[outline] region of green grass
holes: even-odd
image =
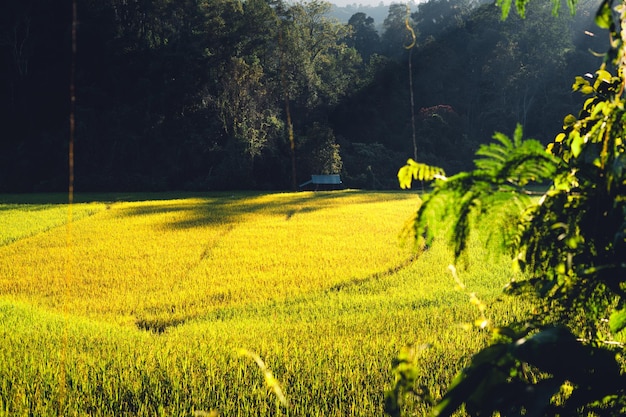
[[[51,204],[7,204],[0,202],[0,247],[16,241],[59,226],[67,224],[69,215],[67,205]],[[72,205],[72,219],[77,220],[92,215],[105,208],[105,205],[101,203],[84,203]]]
[[[413,261],[410,248],[401,246],[397,237],[419,202],[415,194],[344,191],[335,193],[170,195],[149,195],[145,201],[124,202],[113,196],[90,197],[107,203],[88,204],[90,216],[76,216],[70,228],[58,221],[42,222],[40,227],[23,224],[30,232],[0,248],[0,399],[0,415],[184,416],[214,410],[225,416],[275,415],[312,416],[361,416],[382,414],[383,392],[392,383],[391,362],[404,345],[429,345],[419,353],[422,381],[438,396],[459,368],[486,340],[488,333],[467,325],[480,316],[468,298],[471,290],[487,305],[486,316],[497,324],[508,321],[528,307],[509,299],[499,299],[500,289],[509,278],[508,260],[488,255],[475,241],[471,249],[472,268],[459,272],[468,289],[458,289],[447,267],[452,258],[440,241]],[[282,386],[290,407],[279,406],[254,361],[237,353],[242,348],[260,355]],[[34,199],[28,205],[10,206],[19,202],[0,199],[16,216],[28,217],[29,208],[46,202]],[[41,206],[40,213],[59,219],[61,206]],[[406,415],[423,415],[424,407],[413,403]]]

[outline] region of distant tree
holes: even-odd
[[[383,23],[383,32],[381,38],[381,47],[383,55],[396,59],[399,59],[407,54],[406,46],[410,45],[413,41],[411,35],[406,26],[407,8],[407,4],[392,3],[389,7],[389,12]],[[408,23],[413,26],[412,20]]]
[[[545,114],[551,114],[553,118],[557,117],[550,105],[546,106],[542,102],[547,94],[564,96],[563,92],[566,83],[559,83],[560,74],[565,67],[567,54],[573,49],[573,36],[570,25],[571,19],[569,15],[553,17],[549,5],[538,5],[528,12],[527,19],[523,20],[517,16],[512,16],[505,22],[491,55],[484,61],[481,77],[486,87],[482,93],[483,99],[498,103],[501,109],[507,109],[508,115],[500,111],[485,110],[482,116],[483,121],[488,118],[507,120],[509,124],[520,122],[528,132],[544,130],[531,125],[532,121],[537,124],[545,121]],[[555,123],[551,129],[556,130],[559,126]],[[497,126],[497,130],[503,130],[504,126]],[[562,87],[559,89],[552,88],[554,85]]]
[[[344,44],[349,31],[347,26],[326,17],[331,5],[320,0],[304,3],[297,3],[285,9],[281,19],[282,51],[281,75],[283,79],[283,87],[291,112],[290,118],[294,130],[295,140],[292,150],[299,149],[298,135],[306,136],[306,132],[314,122],[327,123],[327,112],[350,92],[359,81],[358,72],[362,62],[355,49]],[[311,172],[302,172],[302,176],[309,176]]]
[[[359,53],[365,62],[369,62],[370,57],[374,54],[380,52],[380,37],[375,27],[375,23],[373,18],[368,16],[362,12],[355,13],[349,20],[347,25],[352,28],[352,32],[348,37],[346,43],[349,47],[355,48]]]
[[[247,63],[243,58],[233,58],[226,69],[222,79],[223,87],[217,101],[217,105],[220,110],[220,116],[223,122],[225,131],[233,135],[234,140],[242,142],[245,154],[252,164],[267,145],[269,136],[274,135],[280,130],[282,124],[278,117],[276,105],[266,88],[268,84],[264,79],[263,69],[258,61]]]
[[[302,137],[298,149],[301,156],[303,168],[308,172],[316,174],[341,174],[343,165],[340,153],[340,147],[337,143],[333,132],[330,128],[315,121],[306,131]]]
[[[228,146],[229,160],[233,169],[239,171],[238,175],[253,179],[254,165],[268,147],[276,145],[283,132],[285,121],[282,116],[282,100],[280,78],[280,51],[276,43],[279,36],[277,25],[278,19],[274,11],[266,1],[251,0],[242,5],[238,16],[233,17],[232,32],[227,40],[232,43],[229,60],[220,64],[216,97],[211,99],[222,123],[225,133],[233,143]],[[252,30],[255,36],[249,36]]]
[[[419,43],[422,44],[438,39],[440,35],[456,28],[463,26],[468,15],[475,6],[471,0],[431,0],[419,4],[416,12],[412,13],[412,18],[419,32]]]
[[[407,158],[404,153],[398,152],[388,148],[381,143],[363,143],[359,142],[349,143],[340,143],[342,146],[343,176],[343,180],[347,187],[367,189],[393,189],[398,187],[393,173],[397,172],[398,161],[402,161]]]
[[[340,73],[325,71],[330,68],[339,71],[350,71],[350,68],[334,67],[331,62],[353,52],[346,48],[344,41],[348,30],[346,26],[326,17],[331,4],[323,1],[315,0],[307,3],[296,3],[287,10],[287,24],[285,34],[285,47],[288,48],[285,56],[289,81],[290,94],[296,105],[309,110],[321,105],[325,106],[335,104],[339,98],[347,92],[346,87],[337,89],[331,84],[339,79]]]
[[[392,150],[406,153],[405,159],[412,154],[411,135],[409,120],[410,114],[410,102],[406,66],[390,58],[374,54],[367,68],[369,83],[358,89],[332,110],[331,121],[337,135],[357,143],[379,143]]]
[[[78,4],[78,52],[76,66],[76,169],[78,190],[243,187],[235,172],[255,172],[242,178],[256,178],[260,169],[266,185],[276,178],[278,187],[285,187],[284,178],[310,175],[303,170],[289,176],[290,161],[311,156],[295,154],[295,140],[307,137],[314,124],[330,127],[342,142],[379,143],[394,151],[411,153],[411,113],[408,107],[413,93],[415,109],[431,107],[443,103],[450,104],[466,123],[470,141],[517,118],[527,121],[527,132],[547,131],[549,123],[560,125],[559,114],[576,100],[567,94],[554,95],[563,65],[551,69],[554,78],[536,77],[539,65],[566,62],[588,67],[591,60],[582,53],[589,48],[598,50],[590,39],[575,49],[539,25],[526,32],[514,22],[499,26],[497,10],[484,8],[461,22],[435,19],[449,29],[407,53],[406,6],[394,5],[385,21],[387,47],[373,48],[377,36],[372,18],[355,13],[350,26],[328,18],[328,2],[285,3],[280,0],[100,0],[82,0]],[[58,7],[53,0],[8,0],[0,3],[0,172],[2,190],[64,189],[65,185],[67,127],[70,12],[68,5]],[[432,25],[426,17],[445,9],[456,15],[458,0],[431,8],[423,4],[424,21],[413,25],[416,35],[419,24]],[[406,64],[412,64],[413,90],[408,85]],[[294,154],[290,154],[289,127],[294,133]],[[564,53],[553,53],[548,44],[559,45]],[[500,30],[518,30],[520,34],[502,34]],[[252,181],[244,185],[250,189],[258,186]],[[492,105],[502,99],[507,105]],[[341,146],[342,157],[349,146]]]
[[[454,108],[449,105],[438,105],[420,108],[417,114],[417,135],[419,139],[420,149],[419,159],[424,162],[435,165],[439,165],[448,172],[458,172],[469,168],[464,155],[474,153],[478,145],[475,141],[469,139],[466,130],[466,120],[457,113]]]
[[[0,179],[0,190],[15,191],[31,189],[46,190],[56,190],[68,183],[63,175],[67,166],[64,151],[65,135],[67,121],[69,81],[69,32],[71,25],[71,6],[68,2],[61,4],[51,0],[8,0],[0,2]]]

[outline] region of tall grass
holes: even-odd
[[[478,317],[465,292],[457,288],[447,268],[451,256],[439,241],[413,262],[410,246],[400,246],[397,236],[419,201],[413,194],[346,192],[255,195],[225,194],[180,199],[114,203],[73,223],[71,244],[68,248],[65,227],[40,229],[39,233],[0,248],[0,390],[0,415],[191,415],[199,411],[218,410],[221,415],[236,416],[262,415],[337,416],[382,415],[382,393],[391,382],[390,366],[393,357],[407,344],[429,344],[421,353],[420,365],[424,379],[436,395],[472,352],[485,342],[486,333],[462,326]],[[489,257],[477,245],[472,251],[473,268],[461,272],[461,279],[488,305],[487,316],[496,321],[506,321],[526,307],[510,300],[497,300],[501,286],[508,280],[506,260]],[[255,362],[237,354],[242,348],[260,355],[281,384],[289,402],[288,409],[277,403]],[[71,261],[70,286],[66,289],[68,257]],[[416,405],[412,412],[419,416],[424,410]]]

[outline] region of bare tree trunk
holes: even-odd
[[[288,137],[290,146],[291,166],[291,186],[293,191],[297,190],[296,166],[295,143],[289,103],[289,96],[286,78],[286,71],[284,61],[284,56],[282,30],[279,30],[279,43],[281,59],[281,82],[284,94],[285,108],[287,121]]]
[[[412,56],[413,46],[409,50],[408,68],[409,74],[410,101],[411,107],[411,118],[412,130],[413,152],[413,156],[414,160],[417,160],[417,152],[416,133],[415,112],[414,95],[413,84],[412,61]]]
[[[410,24],[410,6],[411,5],[407,4],[406,9],[405,27],[409,31],[411,38],[411,43],[407,46],[404,47],[409,50],[408,64],[410,97],[411,111],[412,136],[413,146],[413,159],[417,161],[416,125],[415,127],[415,111],[414,96],[413,83],[412,60],[412,54],[413,50],[416,45],[416,35],[413,29]]]

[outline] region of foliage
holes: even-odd
[[[432,411],[432,415],[449,416],[463,404],[470,415],[490,415],[496,411],[505,415],[528,415],[532,416],[555,415],[576,415],[594,412],[604,415],[618,415],[622,413],[620,396],[624,395],[625,380],[621,374],[621,365],[616,361],[615,353],[605,348],[580,343],[566,328],[558,326],[535,326],[529,323],[521,331],[510,327],[496,329],[497,340],[473,356],[471,362],[451,383],[446,393]],[[612,414],[607,409],[609,405],[615,407]]]
[[[342,176],[351,187],[355,188],[375,190],[380,189],[388,189],[397,184],[394,180],[394,175],[397,170],[397,166],[405,160],[405,155],[400,152],[395,152],[380,143],[362,143],[358,142],[350,143],[342,142],[343,168]]]
[[[570,114],[564,119],[563,130],[545,150],[535,141],[521,139],[521,127],[517,129],[512,140],[498,133],[495,137],[500,143],[481,147],[475,170],[436,182],[434,190],[418,211],[413,234],[432,242],[434,234],[429,228],[434,214],[452,217],[451,234],[456,258],[464,254],[474,219],[523,194],[528,184],[550,178],[550,188],[537,200],[525,200],[522,207],[495,228],[506,230],[507,245],[521,274],[509,283],[505,292],[516,296],[532,295],[541,300],[543,306],[525,320],[494,329],[492,343],[473,356],[469,365],[453,380],[446,393],[432,410],[432,415],[449,416],[462,406],[471,416],[490,415],[497,411],[502,415],[623,415],[626,408],[626,386],[620,333],[626,326],[624,319],[626,276],[626,181],[624,145],[625,111],[623,61],[625,50],[617,28],[624,24],[623,6],[617,7],[618,19],[613,19],[611,1],[605,1],[598,11],[596,21],[612,33],[614,41],[606,63],[589,79],[577,76],[573,89],[589,96],[577,117]],[[608,68],[615,64],[615,76]],[[407,166],[404,171],[416,170]]]
[[[550,155],[546,153],[542,144],[535,140],[522,140],[522,126],[518,126],[512,139],[501,133],[493,135],[496,142],[488,145],[482,145],[476,153],[480,158],[475,161],[476,169],[469,172],[463,172],[447,178],[443,170],[410,160],[397,174],[402,188],[409,188],[413,179],[428,181],[436,179],[435,186],[419,207],[413,233],[416,239],[425,238],[423,243],[430,245],[435,236],[441,232],[436,229],[442,218],[449,216],[454,219],[451,226],[455,260],[461,256],[469,238],[470,230],[476,217],[484,213],[488,208],[493,209],[501,205],[508,207],[512,204],[516,206],[528,204],[525,186],[532,182],[551,178],[556,171],[557,161]],[[500,217],[504,227],[511,220],[507,217]]]
[[[406,6],[388,7],[386,20],[357,13],[341,22],[329,18],[331,4],[321,1],[307,2],[216,0],[85,0],[78,3],[76,74],[76,185],[79,190],[100,191],[127,190],[287,189],[292,181],[289,128],[298,148],[316,123],[332,131],[342,144],[338,152],[343,161],[352,143],[381,144],[387,149],[403,154],[393,170],[371,168],[379,179],[378,187],[398,189],[392,178],[397,166],[413,155],[407,78],[407,50]],[[433,0],[412,10],[411,21],[418,42],[411,50],[415,109],[432,107],[442,102],[453,107],[459,116],[444,126],[424,121],[416,124],[416,141],[424,162],[443,167],[450,173],[468,169],[477,144],[494,131],[502,131],[516,121],[524,122],[526,132],[545,142],[544,134],[559,125],[562,115],[574,110],[569,94],[555,95],[567,61],[578,74],[588,72],[592,56],[581,52],[598,48],[590,37],[582,44],[572,20],[562,19],[557,27],[547,23],[551,8],[528,10],[536,25],[521,25],[518,18],[499,23],[500,9],[478,2]],[[66,183],[69,45],[67,39],[72,22],[68,3],[59,8],[52,0],[7,0],[0,4],[0,61],[7,63],[0,67],[0,188],[5,191],[64,190]],[[296,178],[309,178],[309,153],[296,153]],[[358,187],[370,164],[353,152],[350,157],[360,169],[350,173]],[[440,142],[434,133],[440,126],[447,132]],[[288,101],[292,121],[287,120],[285,97]]]
[[[407,23],[407,4],[394,3],[389,6],[389,12],[383,23],[383,32],[381,36],[381,45],[384,55],[388,56],[394,59],[398,59],[406,55],[407,51],[406,47],[412,44],[413,40],[411,32],[406,27],[413,27],[413,23],[411,17]]]
[[[300,145],[298,148],[298,152],[304,155],[301,158],[309,172],[320,174],[341,174],[343,165],[341,157],[340,147],[336,142],[332,129],[318,123],[314,123],[306,132],[306,135],[300,138]]]
[[[374,54],[379,52],[380,46],[380,37],[375,28],[374,19],[361,12],[358,12],[351,16],[348,22],[348,26],[351,28],[351,32],[347,40],[347,45],[355,48],[360,54],[365,62],[369,62],[370,57]]]
[[[416,140],[421,162],[442,167],[449,175],[472,169],[472,156],[478,147],[496,131],[506,132],[518,122],[523,124],[525,133],[546,144],[550,139],[548,135],[560,127],[563,115],[576,110],[579,103],[567,90],[570,74],[587,72],[597,66],[600,60],[587,52],[606,49],[601,36],[585,37],[575,35],[585,29],[582,19],[561,15],[557,20],[551,16],[551,8],[539,4],[528,11],[528,20],[513,16],[503,23],[500,19],[501,10],[492,4],[480,4],[452,0],[423,3],[411,14],[418,43],[412,50],[415,109],[439,108],[441,118],[420,118],[416,113]],[[372,81],[350,96],[334,110],[331,118],[336,135],[352,142],[382,144],[387,148],[404,153],[403,161],[412,155],[410,97],[407,75],[406,49],[400,59],[383,50],[388,62],[382,67],[375,67]],[[406,9],[395,7],[393,32],[397,34],[396,45],[405,45],[411,43],[403,37],[409,33],[405,28]],[[583,16],[593,7],[587,4],[580,12]],[[443,105],[453,107],[455,114],[444,111]]]
[[[406,165],[400,169],[397,176],[402,189],[410,188],[413,180],[426,181],[431,181],[438,178],[445,178],[445,174],[444,170],[438,167],[434,167],[429,165],[416,162],[412,159],[409,159]]]
[[[459,116],[451,106],[441,104],[434,106],[420,108],[417,114],[417,135],[420,145],[420,160],[433,164],[442,164],[447,171],[458,172],[464,168],[469,169],[465,155],[474,153],[479,145],[470,139],[467,133],[467,122],[466,118]],[[447,157],[441,158],[441,154]]]
[[[268,136],[280,130],[281,124],[276,110],[267,96],[266,85],[262,80],[263,70],[258,61],[250,65],[242,59],[233,58],[227,68],[228,77],[224,74],[222,90],[216,104],[220,111],[220,117],[223,122],[225,131],[232,134],[236,140],[242,142],[245,149],[244,155],[252,160],[261,155],[268,142]]]

